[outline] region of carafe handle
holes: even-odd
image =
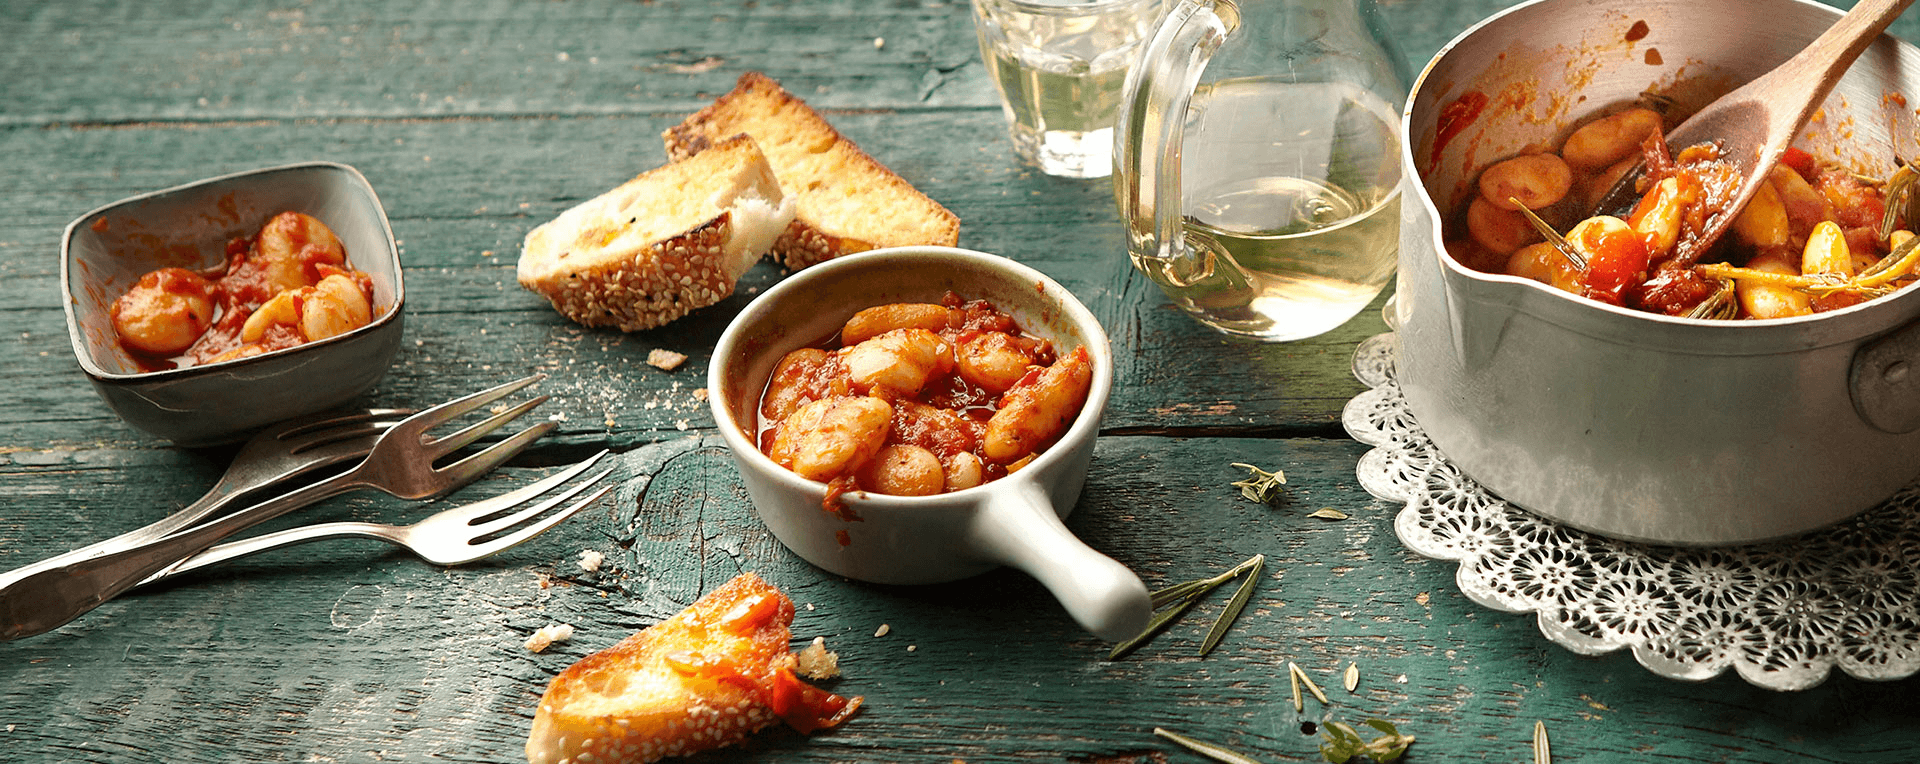
[[[1240,23],[1239,7],[1231,0],[1181,0],[1160,24],[1125,80],[1122,117],[1115,132],[1115,195],[1127,228],[1129,252],[1135,266],[1157,279],[1188,282],[1204,277],[1208,268],[1200,256],[1184,245],[1180,158],[1188,108],[1205,63]]]

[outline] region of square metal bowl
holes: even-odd
[[[384,374],[401,342],[404,290],[398,252],[386,214],[373,188],[357,170],[342,163],[311,162],[246,171],[136,196],[91,211],[68,224],[62,243],[62,290],[71,343],[82,369],[107,404],[130,425],[184,446],[230,442],[273,422],[338,406],[371,388]],[[225,261],[225,243],[236,236],[253,236],[274,213],[291,210],[311,215],[329,226],[344,244],[350,266],[369,275],[374,285],[374,318],[367,326],[326,339],[242,359],[161,371],[145,371],[119,343],[110,321],[113,302],[150,270],[171,266],[200,270]]]

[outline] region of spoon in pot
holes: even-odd
[[[1682,246],[1675,258],[1687,265],[1714,245],[1752,198],[1785,151],[1851,64],[1915,0],[1861,0],[1843,17],[1800,52],[1767,73],[1711,102],[1665,136],[1668,146],[1683,147],[1718,141],[1724,159],[1738,169],[1742,180],[1726,212],[1714,215],[1700,235]],[[1638,197],[1634,183],[1642,173],[1639,168],[1623,177],[1604,196],[1595,213],[1632,208]]]

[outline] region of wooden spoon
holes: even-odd
[[[1771,71],[1713,101],[1665,136],[1667,144],[1677,149],[1705,142],[1719,142],[1725,159],[1739,169],[1743,179],[1738,192],[1726,210],[1711,217],[1702,234],[1676,254],[1676,259],[1687,265],[1713,245],[1757,192],[1770,171],[1851,64],[1915,0],[1860,0],[1848,13],[1801,51]],[[1630,209],[1637,198],[1633,182],[1641,173],[1635,170],[1608,191],[1598,210]]]

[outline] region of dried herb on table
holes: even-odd
[[[1278,486],[1287,483],[1283,472],[1278,470],[1268,472],[1250,464],[1233,462],[1231,466],[1249,470],[1252,474],[1249,478],[1230,484],[1241,489],[1244,498],[1257,503],[1264,503],[1269,500]]]
[[[1364,756],[1377,764],[1398,760],[1415,740],[1413,736],[1400,734],[1393,724],[1379,719],[1369,719],[1364,723],[1383,734],[1370,741],[1364,740],[1356,729],[1342,722],[1329,721],[1324,724],[1326,740],[1319,746],[1323,757],[1333,764],[1344,764],[1358,756]]]
[[[1537,720],[1534,727],[1533,738],[1533,744],[1534,764],[1551,764],[1552,759],[1550,746],[1544,722]]]
[[[1309,514],[1308,517],[1332,520],[1343,520],[1348,518],[1348,515],[1338,510],[1331,508],[1322,508]]]
[[[1204,656],[1214,647],[1248,602],[1255,582],[1260,576],[1264,566],[1264,555],[1258,554],[1226,572],[1211,578],[1184,582],[1153,592],[1151,596],[1152,607],[1157,611],[1141,634],[1115,646],[1107,656],[1107,660],[1116,660],[1143,645],[1183,615],[1208,594],[1223,584],[1245,575],[1246,579],[1218,618],[1202,643],[1200,655]]]
[[[1153,731],[1155,735],[1165,738],[1195,753],[1225,764],[1261,764],[1256,760],[1217,745],[1181,735],[1156,727]]]

